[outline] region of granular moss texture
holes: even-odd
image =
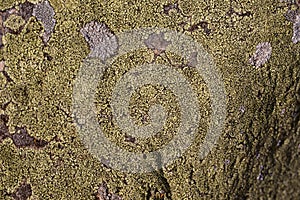
[[[237,0],[221,0],[137,1],[110,0],[104,1],[80,0],[51,0],[47,1],[54,11],[51,27],[55,22],[54,28],[46,30],[41,21],[32,14],[35,5],[41,2],[37,0],[27,1],[0,0],[0,179],[0,199],[102,199],[281,199],[298,199],[300,195],[300,128],[299,124],[300,110],[300,42],[293,42],[293,22],[286,17],[286,13],[299,14],[299,1],[263,0],[259,1]],[[72,112],[72,91],[75,78],[83,60],[90,54],[89,46],[80,30],[92,21],[105,24],[114,33],[140,28],[151,27],[165,28],[184,33],[203,45],[206,51],[210,54],[223,77],[227,98],[227,115],[225,128],[215,146],[205,159],[199,160],[198,149],[211,116],[209,93],[201,76],[182,58],[167,52],[156,52],[151,49],[141,49],[119,57],[111,67],[105,70],[104,77],[99,83],[96,105],[99,112],[99,122],[108,138],[120,146],[131,151],[153,150],[170,141],[180,122],[178,115],[180,109],[174,94],[158,85],[141,87],[132,97],[129,108],[133,119],[140,125],[149,123],[147,113],[152,104],[159,103],[170,113],[164,132],[158,134],[159,137],[138,141],[122,132],[111,121],[111,110],[108,106],[112,89],[122,74],[138,65],[151,62],[164,64],[173,67],[190,81],[198,95],[199,105],[202,111],[199,133],[195,141],[182,157],[160,170],[143,174],[124,173],[107,167],[104,161],[100,162],[91,155],[82,143],[76,130]],[[257,44],[269,42],[272,48],[271,56],[258,67],[252,66],[249,60],[255,53]],[[47,40],[43,38],[47,32]]]

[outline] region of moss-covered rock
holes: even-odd
[[[0,142],[0,196],[8,200],[26,178],[32,189],[32,198],[41,199],[95,199],[99,187],[103,182],[107,183],[109,193],[118,195],[125,199],[271,199],[292,199],[300,196],[299,162],[300,144],[299,128],[300,96],[300,57],[299,44],[292,43],[292,23],[286,20],[284,15],[289,8],[286,3],[270,1],[181,1],[177,2],[163,1],[104,1],[48,0],[55,12],[56,23],[50,39],[45,45],[42,40],[42,26],[35,17],[30,18],[20,33],[16,34],[6,33],[4,37],[4,46],[1,50],[1,59],[5,60],[5,70],[13,81],[7,82],[5,76],[0,71],[0,102],[1,112],[9,116],[8,127],[12,135],[16,127],[26,127],[32,137],[50,142],[44,147],[39,149],[31,148],[17,148],[9,137]],[[222,75],[226,89],[227,101],[227,115],[225,128],[213,150],[203,159],[199,161],[198,152],[202,136],[207,128],[208,120],[201,121],[203,127],[195,141],[182,157],[161,170],[145,174],[128,174],[111,169],[93,157],[85,148],[81,141],[72,118],[72,92],[74,81],[82,62],[89,54],[89,47],[80,31],[90,21],[104,22],[114,33],[137,28],[150,27],[168,28],[180,32],[184,32],[202,45],[211,56]],[[154,55],[152,50],[142,49],[120,57],[104,74],[104,78],[99,85],[97,108],[99,112],[109,117],[101,121],[107,137],[124,148],[134,148],[134,144],[124,142],[124,134],[110,124],[110,110],[108,101],[115,83],[122,74],[139,64],[152,61]],[[154,94],[159,94],[157,102],[163,101],[168,110],[178,107],[172,93],[156,86],[149,88],[142,88],[133,95],[131,103],[132,118],[143,125],[143,120]],[[201,100],[200,105],[206,108],[205,119],[211,115],[207,88],[201,77],[194,69],[186,67],[176,69],[190,80]],[[260,42],[269,42],[272,47],[272,53],[268,61],[258,68],[253,67],[249,62],[250,57],[255,53],[256,47]],[[154,62],[169,65],[166,55],[174,63],[186,62],[176,56],[166,52]],[[25,2],[1,0],[0,5],[1,10],[7,9]],[[171,134],[164,137],[166,143],[170,138]],[[163,12],[167,5],[171,12]],[[178,120],[174,120],[172,125],[174,129]],[[10,27],[19,26],[10,22]],[[161,141],[153,141],[157,146]],[[152,141],[144,141],[145,145]],[[296,9],[294,4],[290,9]],[[137,149],[143,149],[142,145]]]

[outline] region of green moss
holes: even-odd
[[[7,66],[6,70],[13,80],[1,93],[0,104],[13,100],[5,111],[10,117],[9,125],[11,131],[16,126],[26,126],[32,136],[50,141],[49,145],[43,149],[16,149],[9,138],[0,144],[0,168],[1,174],[0,197],[7,191],[12,193],[23,177],[27,177],[32,185],[35,196],[41,199],[93,199],[98,186],[105,180],[111,192],[117,193],[125,199],[145,199],[152,192],[163,190],[168,193],[168,198],[177,199],[206,199],[242,198],[247,197],[254,199],[268,195],[269,199],[281,193],[287,197],[298,189],[297,172],[299,165],[297,157],[299,138],[294,134],[286,134],[294,131],[292,112],[296,101],[294,96],[299,75],[299,44],[291,44],[291,24],[285,21],[283,15],[285,10],[270,1],[240,1],[231,5],[236,12],[250,11],[252,15],[243,17],[237,14],[225,16],[230,7],[229,1],[215,1],[211,4],[194,1],[180,1],[179,6],[185,15],[193,15],[192,23],[207,21],[212,32],[208,37],[201,28],[191,33],[185,32],[202,44],[214,59],[224,78],[228,100],[228,113],[226,127],[215,147],[204,160],[198,160],[198,150],[203,136],[200,134],[195,142],[184,155],[161,171],[147,174],[126,174],[107,168],[89,154],[81,142],[71,119],[72,87],[78,70],[82,61],[89,53],[88,45],[79,31],[84,24],[92,20],[104,21],[115,32],[142,27],[165,27],[182,32],[182,22],[190,23],[188,18],[175,11],[168,15],[163,14],[163,5],[170,1],[152,3],[148,1],[89,1],[81,2],[70,0],[64,4],[59,1],[50,1],[55,11],[56,26],[48,45],[44,45],[41,39],[42,27],[34,18],[30,19],[19,35],[5,34],[4,58]],[[100,98],[98,106],[100,112],[110,113],[107,103],[101,103],[101,98],[109,99],[111,91],[116,81],[123,73],[141,63],[151,61],[153,56],[151,51],[139,50],[118,59],[106,72],[107,77],[99,87]],[[207,119],[210,115],[209,96],[203,78],[192,69],[177,70],[186,76],[196,90],[201,105],[204,110],[201,133],[207,129]],[[132,98],[132,117],[140,123],[149,106],[148,102],[157,91],[162,92],[156,87],[150,87],[136,92]],[[258,42],[270,41],[273,50],[271,58],[261,69],[254,69],[247,61],[254,52]],[[126,148],[133,148],[123,143],[123,137],[116,127],[107,124],[106,133],[115,130],[108,138]],[[171,92],[161,93],[161,100],[168,106],[176,107],[176,102]],[[8,8],[20,2],[10,1],[2,1],[0,9]],[[175,55],[167,54],[176,63],[182,61]],[[135,113],[135,106],[142,109],[143,113]],[[263,180],[256,180],[260,173],[264,176]],[[245,114],[239,110],[241,106],[245,106]],[[157,62],[167,64],[163,59],[158,58]],[[172,133],[162,142],[168,142]],[[46,58],[45,53],[51,56],[50,60]],[[284,144],[277,146],[279,139]],[[5,78],[1,75],[1,86]],[[52,140],[56,135],[60,141]],[[19,25],[11,22],[11,27]],[[286,163],[288,167],[281,167]],[[286,113],[281,114],[284,108]]]
[[[10,15],[8,19],[4,22],[4,25],[8,28],[9,28],[14,31],[18,31],[20,28],[21,27],[24,25],[25,21],[21,16],[16,15],[12,14],[14,15]]]

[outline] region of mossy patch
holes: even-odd
[[[16,15],[10,15],[8,19],[4,22],[4,25],[8,28],[9,28],[14,31],[16,32],[25,24],[25,20],[20,16]]]
[[[33,17],[26,23],[24,29],[17,35],[7,33],[4,38],[5,45],[1,51],[6,66],[5,70],[15,82],[8,82],[0,91],[0,106],[10,102],[6,108],[1,110],[9,116],[9,127],[11,134],[17,126],[26,126],[30,135],[50,142],[43,149],[17,148],[9,137],[0,144],[0,169],[1,173],[0,190],[1,197],[14,192],[25,176],[31,185],[34,196],[40,199],[94,199],[98,188],[105,181],[110,192],[117,194],[125,199],[154,199],[161,196],[165,199],[242,199],[246,198],[255,199],[262,197],[271,198],[290,198],[299,195],[299,179],[298,175],[299,163],[299,99],[294,93],[299,93],[299,67],[300,63],[299,44],[291,43],[292,31],[292,23],[286,21],[283,15],[288,9],[284,4],[267,1],[216,1],[212,2],[180,1],[178,7],[167,15],[163,11],[165,5],[171,2],[129,1],[80,1],[70,0],[64,3],[49,0],[55,11],[56,24],[51,37],[47,44],[43,43],[41,33],[44,27]],[[80,140],[72,118],[72,89],[79,67],[89,53],[89,47],[79,30],[87,23],[93,20],[106,23],[113,32],[121,32],[128,29],[147,27],[158,27],[181,31],[198,22],[205,21],[212,32],[208,35],[201,26],[193,31],[184,32],[203,45],[213,58],[223,77],[226,88],[228,113],[225,128],[216,146],[205,159],[199,160],[198,153],[201,134],[183,156],[162,170],[146,174],[128,174],[110,169],[89,154]],[[107,69],[105,78],[99,88],[100,97],[109,99],[110,92],[120,75],[136,65],[152,60],[154,54],[149,50],[139,50],[118,59],[113,66]],[[206,131],[207,119],[210,115],[208,92],[200,75],[190,68],[176,69],[186,76],[193,85],[200,99],[199,104],[204,107],[202,133]],[[149,105],[147,101],[159,88],[141,88],[132,98],[132,116],[140,123]],[[266,64],[259,69],[255,69],[248,61],[258,43],[269,41],[272,46],[272,55]],[[161,97],[167,107],[177,107],[172,93],[167,91]],[[21,2],[1,0],[0,9],[7,9]],[[115,133],[110,139],[121,145],[124,141],[124,135]],[[105,110],[109,103],[98,101],[99,112]],[[166,53],[174,63],[181,63],[180,57]],[[168,64],[163,56],[157,59],[158,63]],[[5,77],[0,73],[1,86],[5,84]],[[140,108],[142,113],[137,113],[136,105]],[[165,102],[166,97],[170,97],[169,102]],[[164,142],[170,138],[166,137]]]

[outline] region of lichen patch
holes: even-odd
[[[108,58],[113,56],[117,53],[119,45],[118,40],[116,36],[109,28],[105,23],[101,23],[94,21],[87,23],[80,31],[89,45],[90,47],[91,53],[90,51],[89,57],[99,58],[103,61],[107,60]]]
[[[264,64],[270,59],[272,50],[271,44],[268,42],[263,42],[261,43],[260,43],[256,46],[256,50],[255,54],[251,57],[249,61],[251,65],[255,66],[256,68],[260,67]]]
[[[55,17],[54,19],[55,14],[54,10],[48,1],[43,1],[37,4],[36,4],[33,10],[33,17],[34,15],[37,19],[39,21],[42,23],[44,28],[43,41],[47,43],[50,38],[55,26],[56,22]]]
[[[296,44],[296,43],[300,41],[300,14],[296,16],[295,21],[293,25],[293,31],[292,42]]]

